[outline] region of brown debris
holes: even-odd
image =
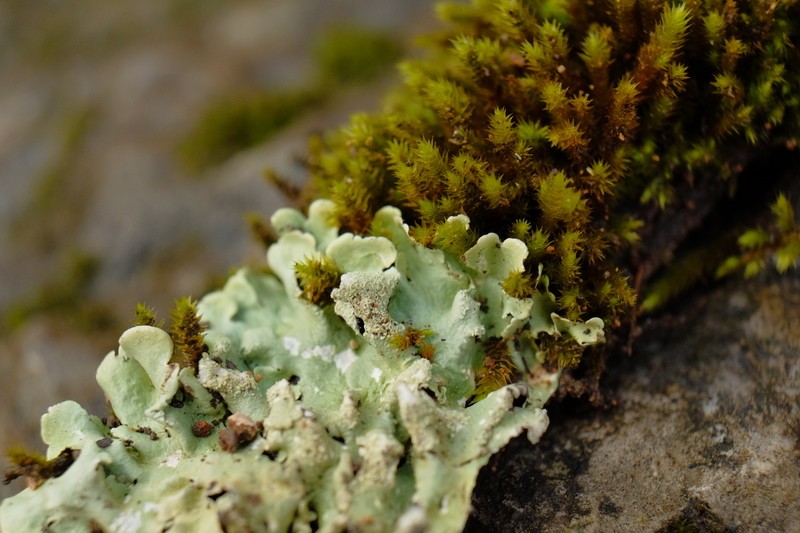
[[[205,421],[198,421],[192,425],[192,431],[195,436],[200,438],[204,438],[209,436],[213,431],[213,425]]]
[[[227,418],[226,427],[218,432],[219,436],[220,445],[223,450],[233,453],[243,446],[248,444],[254,440],[262,428],[260,424],[255,423],[250,417],[242,413],[235,413]]]
[[[14,465],[5,472],[3,483],[7,485],[13,480],[24,476],[28,487],[33,490],[37,488],[48,479],[58,477],[65,473],[79,455],[80,451],[67,448],[51,461],[40,455],[22,450],[11,450],[8,454],[9,461]]]

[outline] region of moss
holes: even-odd
[[[428,360],[432,359],[436,352],[435,347],[425,339],[434,335],[434,331],[429,328],[419,329],[407,326],[404,332],[391,336],[388,341],[391,346],[399,351],[404,351],[413,347],[417,355]]]
[[[530,275],[528,275],[522,272],[512,272],[509,276],[504,279],[502,285],[504,291],[510,296],[517,298],[528,298],[537,292],[534,286]]]
[[[716,272],[718,278],[736,271],[742,271],[745,277],[752,277],[765,269],[769,262],[773,262],[776,269],[782,273],[796,266],[800,257],[800,225],[797,221],[792,204],[784,194],[779,194],[771,206],[772,220],[767,224],[746,230],[738,237],[739,254],[730,256],[720,265]]]
[[[396,40],[386,34],[356,27],[330,29],[319,37],[313,52],[316,72],[312,83],[292,89],[277,91],[254,91],[248,94],[226,95],[211,104],[179,146],[178,154],[188,171],[195,172],[220,163],[241,150],[252,147],[266,140],[302,115],[326,101],[332,93],[347,85],[368,82],[383,73],[396,61],[402,49]],[[278,181],[278,187],[288,184]]]
[[[5,472],[3,483],[7,484],[20,477],[24,477],[29,488],[35,489],[48,479],[59,477],[71,466],[78,452],[66,448],[55,457],[49,460],[39,454],[20,449],[12,449],[8,451],[7,456],[12,467]]]
[[[210,105],[181,144],[178,151],[181,159],[189,170],[196,171],[221,162],[237,152],[255,145],[267,139],[286,126],[298,116],[321,101],[322,95],[312,90],[299,90],[257,93],[225,97]]]
[[[301,292],[300,296],[308,302],[319,305],[332,303],[331,292],[340,283],[341,273],[335,263],[328,257],[310,257],[295,263],[294,267]]]
[[[371,214],[388,202],[402,207],[413,237],[424,244],[458,255],[471,245],[471,236],[492,232],[521,239],[529,246],[526,269],[503,281],[508,294],[526,295],[541,266],[561,314],[574,321],[593,314],[618,327],[627,323],[639,312],[632,275],[638,275],[637,289],[668,256],[672,246],[656,240],[687,212],[695,191],[732,190],[745,164],[763,150],[790,143],[797,136],[800,98],[799,52],[792,44],[800,32],[797,2],[764,3],[757,0],[724,3],[706,0],[694,2],[651,1],[645,6],[627,2],[494,2],[448,3],[438,7],[447,27],[428,39],[428,56],[400,66],[406,82],[380,114],[354,116],[349,125],[312,142],[310,160],[315,194],[335,199],[335,214],[343,228],[369,234]],[[796,239],[753,233],[756,248],[769,242],[779,267],[784,270],[796,261]],[[661,283],[669,289],[645,300],[645,309],[653,309],[701,277],[696,271],[682,273]],[[554,356],[560,366],[572,366],[580,360],[580,352]],[[469,216],[470,228],[452,225],[459,215]],[[698,263],[687,258],[682,264],[689,270]],[[686,236],[675,231],[674,242]]]
[[[159,327],[155,309],[142,303],[137,303],[135,307],[134,320],[133,326],[143,325],[157,327]]]
[[[500,338],[491,338],[484,343],[484,349],[486,355],[482,364],[475,374],[476,387],[469,401],[470,405],[483,399],[490,393],[514,381],[514,378],[518,372],[514,365],[508,345],[509,340]]]
[[[173,360],[182,366],[197,369],[197,365],[202,355],[207,349],[205,345],[204,336],[207,326],[201,320],[199,315],[196,301],[189,297],[184,297],[176,300],[171,317],[172,324],[169,331],[174,347]]]
[[[357,27],[334,27],[324,32],[318,40],[314,48],[313,57],[323,85],[333,84],[338,85],[361,83],[370,81],[386,71],[387,67],[392,65],[399,59],[402,49],[397,40],[384,33]]]

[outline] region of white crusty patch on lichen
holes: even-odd
[[[301,341],[294,337],[287,336],[283,338],[283,345],[286,350],[292,355],[296,356],[300,354],[300,349],[302,345]]]
[[[353,350],[348,348],[348,349],[341,352],[337,354],[334,358],[334,362],[338,370],[343,373],[347,372],[350,366],[356,361],[358,357]]]
[[[385,339],[402,332],[404,328],[393,320],[389,312],[388,305],[399,279],[399,274],[394,268],[383,272],[370,271],[362,272],[349,272],[342,275],[339,287],[333,290],[331,295],[335,303],[334,310],[354,331],[366,337],[374,337]]]
[[[167,456],[162,460],[161,464],[166,467],[171,468],[176,468],[180,462],[182,455],[180,452],[176,452]]]
[[[325,345],[323,346],[314,346],[300,353],[300,356],[305,359],[317,358],[327,362],[333,361],[336,351],[335,345]]]
[[[137,533],[141,531],[142,519],[141,512],[134,511],[130,512],[125,512],[119,515],[110,526],[112,532],[117,533]]]
[[[202,358],[199,363],[198,368],[198,379],[202,385],[211,390],[219,392],[224,396],[231,396],[247,394],[258,388],[255,380],[252,375],[227,368],[222,367],[218,362],[208,358]]]
[[[358,475],[362,483],[378,487],[394,486],[398,464],[404,453],[403,445],[392,435],[383,430],[373,429],[356,439],[356,443],[360,460],[360,469]]]

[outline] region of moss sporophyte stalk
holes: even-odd
[[[137,307],[136,326],[122,334],[117,351],[107,354],[96,375],[113,411],[105,423],[72,401],[53,406],[41,420],[47,458],[16,452],[10,477],[27,476],[31,487],[0,505],[0,525],[4,531],[76,530],[345,531],[455,531],[465,524],[478,471],[511,438],[524,434],[535,444],[549,423],[543,406],[562,380],[568,392],[595,397],[606,351],[626,345],[638,312],[655,309],[706,274],[757,273],[772,260],[780,272],[794,267],[800,254],[798,226],[790,198],[777,191],[779,167],[753,168],[766,158],[797,161],[800,13],[797,1],[476,1],[439,5],[446,27],[428,38],[429,55],[401,66],[405,81],[381,113],[356,115],[344,129],[312,140],[308,161],[312,176],[305,209],[280,209],[271,220],[277,240],[268,247],[269,274],[240,270],[217,293],[179,302],[166,332],[146,306]],[[769,218],[725,226],[712,234],[697,231],[731,198],[756,188],[772,205]],[[257,228],[264,241],[272,241],[267,227]]]

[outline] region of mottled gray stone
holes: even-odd
[[[550,406],[551,426],[536,447],[517,440],[494,458],[481,474],[473,501],[476,508],[467,530],[543,531],[630,532],[667,531],[736,531],[792,532],[800,529],[800,282],[797,271],[781,278],[767,276],[746,282],[732,279],[706,295],[685,298],[671,312],[646,320],[631,359],[616,362],[608,380],[618,405],[602,411],[569,404]],[[694,529],[676,529],[691,524]]]

